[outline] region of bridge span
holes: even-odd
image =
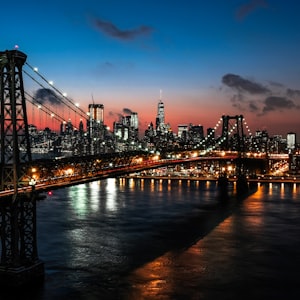
[[[171,157],[169,158],[162,158],[158,155],[141,152],[133,152],[126,155],[123,153],[108,154],[100,156],[68,157],[57,159],[51,159],[37,160],[25,165],[26,171],[22,180],[22,184],[17,191],[19,193],[27,193],[33,190],[40,192],[72,185],[103,179],[110,177],[117,177],[147,170],[175,165],[184,165],[194,163],[204,163],[207,165],[213,165],[218,169],[220,174],[225,166],[229,163],[235,168],[239,159],[237,152],[218,152],[201,155],[195,151],[185,151],[180,153],[164,155],[164,157]],[[243,163],[244,167],[248,169],[250,173],[260,172],[265,166],[265,159],[253,157],[251,158],[244,158]],[[12,187],[8,186],[5,190],[0,191],[0,197],[9,196],[13,195],[15,191]]]

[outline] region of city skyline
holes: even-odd
[[[189,5],[180,1],[165,1],[158,5],[149,0],[142,3],[135,1],[87,1],[70,5],[68,1],[53,1],[46,3],[35,1],[3,3],[1,8],[6,12],[1,19],[1,51],[9,50],[18,45],[18,49],[28,55],[27,61],[39,70],[60,89],[64,91],[87,112],[92,99],[105,107],[105,123],[111,126],[125,110],[138,112],[141,131],[151,122],[155,122],[159,98],[165,103],[166,121],[176,133],[178,124],[201,124],[206,128],[213,127],[218,119],[223,115],[243,114],[252,130],[266,130],[271,134],[286,134],[292,131],[300,135],[299,111],[300,107],[299,54],[300,49],[297,13],[300,5],[296,0],[287,4],[280,1],[240,1],[204,3],[200,1],[190,1]],[[24,77],[26,90],[33,94],[36,87]]]

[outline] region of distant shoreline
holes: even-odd
[[[211,176],[212,177],[208,177],[182,176],[162,176],[140,175],[123,175],[125,176],[120,176],[120,178],[131,179],[144,179],[165,180],[174,180],[195,181],[210,181],[217,182],[219,178]],[[300,183],[300,179],[299,177],[289,176],[289,178],[285,177],[281,177],[263,176],[265,177],[252,178],[248,178],[247,180],[248,182],[267,183]],[[231,177],[227,179],[230,182],[236,182],[238,178]]]

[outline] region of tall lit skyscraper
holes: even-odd
[[[89,104],[89,113],[90,121],[97,122],[99,124],[103,124],[104,122],[104,105],[102,104]]]
[[[132,112],[131,115],[130,121],[130,125],[133,129],[137,130],[138,128],[138,116],[137,112]]]
[[[89,104],[88,109],[89,107],[89,111],[88,130],[91,138],[92,137],[98,132],[101,125],[104,125],[104,105],[102,104],[96,104],[92,103],[94,104]]]
[[[296,145],[296,134],[291,132],[287,134],[287,147],[289,151],[293,151],[295,149]]]
[[[157,115],[157,119],[159,124],[163,124],[165,123],[165,119],[164,104],[160,98],[158,105]]]
[[[178,137],[181,137],[179,138],[183,137],[183,133],[185,132],[186,134],[188,131],[188,125],[186,124],[179,124],[178,127]]]
[[[104,117],[104,105],[102,104],[96,104],[92,103],[94,104],[89,104],[88,109],[89,107],[89,119],[87,123],[88,133],[88,135],[90,139],[90,151],[89,149],[90,154],[93,154],[100,153],[100,147],[101,143],[104,139],[105,134]]]
[[[160,98],[158,104],[157,110],[156,125],[156,130],[159,131],[164,131],[165,123],[165,118],[164,103],[162,101],[162,92],[160,89]]]

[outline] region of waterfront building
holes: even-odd
[[[89,114],[88,112],[89,117],[87,126],[89,135],[92,139],[95,138],[100,138],[101,128],[104,124],[104,105],[102,104],[96,104],[92,103],[94,104],[89,104]]]
[[[189,128],[187,124],[179,124],[178,127],[178,136],[179,138],[183,138],[183,135],[185,131],[185,136],[189,130]]]
[[[116,149],[118,152],[125,151],[124,149],[129,150],[135,150],[139,147],[138,126],[138,114],[135,112],[131,112],[130,115],[122,116],[121,117],[119,121],[120,122],[114,122],[113,127],[113,132],[115,137],[116,143]]]
[[[195,125],[191,124],[190,123],[188,133],[189,131],[189,137],[191,141],[194,145],[199,145],[199,144],[204,138],[204,133],[203,126],[201,125]]]
[[[87,122],[87,132],[89,149],[87,150],[89,154],[98,154],[103,152],[104,150],[103,146],[105,142],[108,133],[107,132],[107,128],[104,123],[104,105],[102,104],[97,104],[93,103],[88,106],[89,110],[88,114],[89,118]]]
[[[259,131],[261,130],[257,130],[255,134],[255,136],[254,141],[258,148],[257,150],[264,153],[268,152],[268,147],[269,135],[267,131],[265,130]]]
[[[125,122],[115,122],[113,124],[113,129],[114,135],[117,141],[127,141],[129,137],[129,128],[126,124]],[[124,121],[124,119],[122,120]]]
[[[296,146],[296,133],[291,132],[287,134],[287,148],[289,152],[293,152],[291,151],[295,150]]]

